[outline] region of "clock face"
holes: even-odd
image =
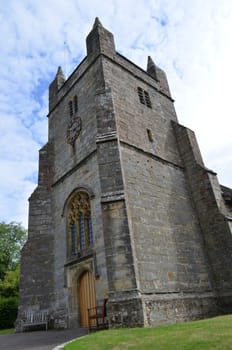
[[[79,135],[82,127],[82,121],[80,117],[74,117],[70,122],[67,129],[67,143],[72,144],[73,144]]]

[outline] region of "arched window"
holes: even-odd
[[[75,194],[71,199],[68,206],[68,256],[76,255],[78,251],[81,251],[92,246],[93,244],[92,224],[91,215],[90,201],[89,196],[86,192],[80,191]]]

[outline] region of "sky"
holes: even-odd
[[[146,70],[147,56],[151,56],[158,66],[166,71],[179,122],[195,132],[201,150],[205,165],[216,172],[220,183],[232,188],[232,123],[231,100],[232,64],[232,0],[100,0],[16,0],[0,1],[0,40],[1,44],[0,57],[0,211],[0,221],[10,222],[15,221],[21,223],[26,229],[28,222],[28,199],[36,186],[38,174],[38,151],[47,141],[48,87],[56,74],[58,66],[62,67],[67,78],[86,54],[85,40],[93,25],[95,17],[99,18],[104,27],[111,31],[114,35],[116,50],[142,68]]]

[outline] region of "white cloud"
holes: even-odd
[[[56,72],[58,65],[62,65],[67,74],[70,74],[77,64],[85,55],[85,39],[93,24],[94,19],[97,15],[105,27],[114,33],[117,50],[143,68],[146,68],[147,55],[151,55],[157,64],[167,72],[172,94],[176,101],[176,108],[180,123],[194,130],[199,142],[206,166],[218,172],[220,182],[232,187],[232,181],[229,172],[232,167],[231,146],[230,86],[232,79],[232,52],[230,45],[232,30],[232,4],[230,0],[194,0],[136,0],[110,0],[106,1],[88,0],[83,1],[73,0],[66,1],[60,0],[8,0],[2,7],[0,14],[1,31],[0,102],[0,157],[1,161],[0,188],[0,219],[5,221],[18,220],[27,226],[27,199],[36,185],[36,176],[38,157],[38,150],[47,140],[47,122],[48,86]],[[63,48],[66,41],[66,50]]]

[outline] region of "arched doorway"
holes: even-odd
[[[89,271],[85,271],[81,276],[79,281],[79,285],[80,305],[80,323],[81,327],[88,327],[88,309],[96,306],[95,284],[95,282],[93,274]]]

